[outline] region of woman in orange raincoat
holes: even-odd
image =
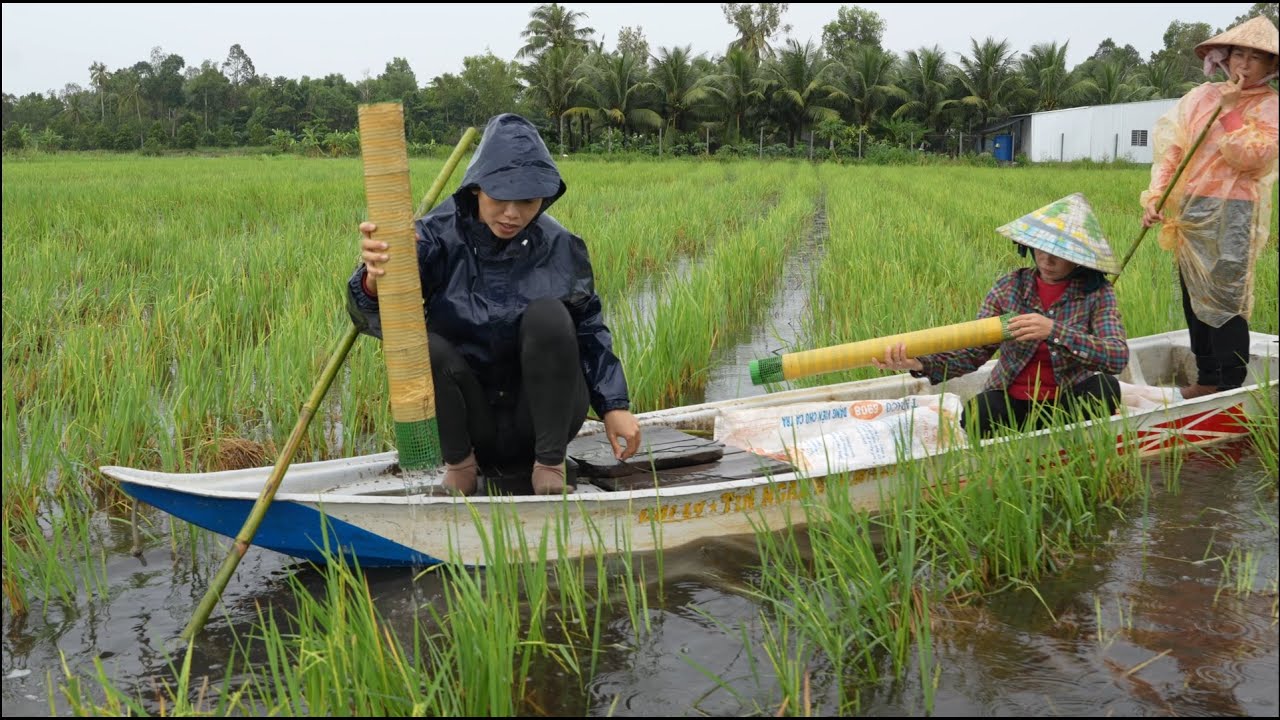
[[[1271,21],[1260,15],[1196,46],[1207,76],[1225,71],[1227,81],[1205,83],[1186,94],[1154,127],[1154,161],[1149,188],[1141,196],[1145,227],[1162,221],[1161,246],[1174,251],[1180,273],[1184,312],[1197,365],[1196,382],[1180,390],[1187,399],[1242,386],[1246,376],[1249,340],[1248,320],[1253,304],[1254,266],[1268,235],[1272,189],[1277,178],[1278,128],[1280,109],[1277,92],[1266,84],[1277,75],[1280,35]],[[1156,208],[1180,161],[1220,104],[1221,112],[1170,193],[1163,215]]]

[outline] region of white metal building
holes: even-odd
[[[1116,158],[1141,163],[1152,163],[1151,131],[1156,121],[1177,103],[1177,98],[1097,106],[1087,106],[1015,116],[985,131],[985,146],[994,146],[994,138],[1002,134],[1012,136],[1012,155],[1024,154],[1033,162],[1069,161],[1089,158],[1098,161],[1108,161]]]

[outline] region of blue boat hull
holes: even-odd
[[[361,567],[428,566],[441,563],[442,559],[422,553],[351,524],[328,516],[309,506],[291,501],[276,501],[271,504],[253,539],[254,545],[321,564],[340,549],[350,563],[356,557]],[[254,500],[217,498],[190,494],[123,481],[122,488],[130,496],[195,525],[232,538],[238,535],[254,505]]]

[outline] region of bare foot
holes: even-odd
[[[566,491],[567,487],[565,480],[565,474],[566,470],[564,461],[557,465],[551,466],[535,461],[533,465],[531,480],[535,495],[547,495],[560,494]]]
[[[442,484],[445,488],[462,495],[471,495],[476,491],[478,484],[477,479],[478,467],[474,451],[469,456],[459,463],[446,463],[446,469]]]

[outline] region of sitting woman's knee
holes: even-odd
[[[555,298],[541,298],[531,302],[524,312],[520,326],[521,340],[543,341],[574,337],[574,327],[572,319],[563,302]]]
[[[440,376],[455,376],[458,372],[470,370],[466,360],[448,340],[435,333],[428,333],[428,348],[431,367],[433,375]]]
[[[1084,404],[1089,405],[1101,404],[1105,409],[1107,414],[1114,414],[1121,401],[1121,388],[1117,376],[1099,373],[1080,382],[1073,388],[1070,399],[1072,405]]]

